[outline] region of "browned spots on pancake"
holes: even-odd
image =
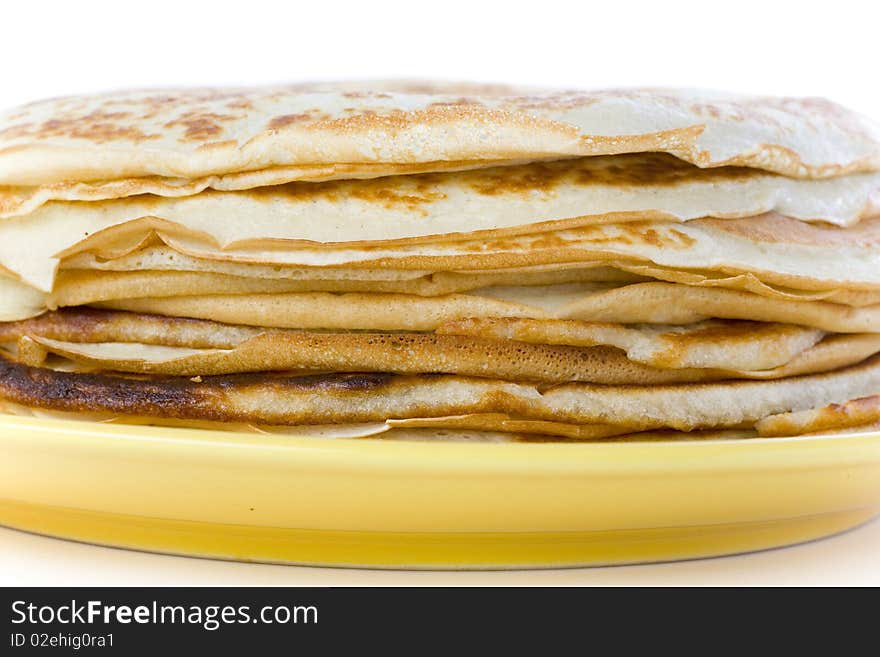
[[[377,204],[389,209],[400,207],[415,210],[426,204],[445,199],[446,193],[436,191],[435,174],[383,177],[360,181],[336,180],[316,183],[310,182],[293,182],[279,185],[248,190],[249,197],[271,202],[281,196],[291,199],[322,201],[335,203],[354,198],[364,202]]]
[[[372,131],[379,131],[390,137],[413,128],[422,128],[459,122],[487,125],[498,124],[510,127],[519,127],[548,134],[555,133],[576,140],[580,135],[575,126],[523,113],[517,113],[476,105],[443,105],[417,110],[383,109],[379,111],[372,109],[364,109],[351,116],[318,120],[307,125],[311,129],[323,132],[335,132],[340,134],[357,133],[368,133]],[[494,154],[490,157],[504,157]]]
[[[659,153],[637,153],[629,154],[571,159],[551,162],[539,162],[520,166],[489,169],[470,173],[466,180],[474,191],[486,195],[518,194],[538,192],[547,195],[562,186],[588,187],[597,185],[627,187],[660,186],[672,186],[693,183],[705,183],[737,181],[760,175],[773,175],[741,167],[722,167],[702,169],[670,155]]]
[[[716,105],[705,103],[696,103],[691,106],[693,112],[698,115],[705,116],[715,119],[720,119],[723,114],[720,108]]]
[[[600,96],[586,94],[579,92],[561,91],[553,94],[541,95],[521,95],[504,98],[504,105],[513,109],[522,110],[548,110],[555,111],[580,108],[595,104],[601,100]]]
[[[296,113],[294,114],[287,114],[274,117],[267,123],[267,128],[271,130],[277,130],[293,124],[311,120],[312,116],[307,113]]]
[[[681,246],[686,248],[692,246],[696,244],[696,240],[692,238],[688,235],[681,231],[675,228],[669,228],[669,232],[677,238]]]
[[[138,112],[138,117],[142,119],[153,119],[162,114],[167,115],[178,107],[197,105],[214,102],[225,102],[228,109],[252,109],[252,94],[244,92],[228,91],[223,91],[212,89],[195,89],[188,92],[159,93],[140,97],[104,100],[104,106],[121,105],[127,106]]]
[[[232,100],[226,103],[226,107],[230,109],[237,110],[250,110],[254,108],[252,101],[243,95],[240,97]]]
[[[403,205],[410,209],[415,209],[421,205],[428,204],[446,198],[445,193],[430,191],[430,187],[419,180],[411,189],[402,189],[387,185],[379,179],[375,181],[371,180],[350,190],[351,196],[360,200],[373,203],[380,203],[385,207],[389,209],[395,206]]]
[[[853,226],[841,227],[818,223],[810,223],[790,218],[773,212],[757,216],[734,219],[718,219],[706,218],[694,220],[691,225],[708,227],[713,231],[723,232],[755,242],[793,244],[822,247],[836,246],[845,247],[874,247],[880,245],[880,217],[866,218]]]
[[[12,125],[0,131],[0,138],[9,139],[15,139],[29,136],[33,133],[34,123],[26,122]]]
[[[760,175],[776,175],[763,172],[758,172],[753,169],[732,166],[709,168],[700,168],[670,155],[662,153],[643,153],[607,158],[612,164],[606,168],[608,176],[621,184],[637,186],[642,185],[662,185],[666,186],[695,181],[706,182],[717,182],[743,180]]]
[[[194,391],[196,385],[187,379],[166,377],[151,380],[87,373],[61,372],[18,364],[0,356],[0,396],[20,404],[65,411],[91,411],[96,409],[153,416],[185,418],[195,417],[222,419],[221,400]]]
[[[587,242],[591,244],[598,244],[602,243],[611,244],[616,243],[629,245],[640,244],[661,248],[686,249],[694,245],[696,241],[685,233],[671,226],[658,227],[657,222],[637,221],[621,223],[613,227],[605,226],[584,226],[567,231],[573,236],[565,239],[560,243],[551,246],[569,246]],[[609,233],[612,229],[617,232]]]
[[[11,212],[18,209],[21,203],[27,200],[28,196],[28,192],[20,193],[21,188],[5,186],[0,186],[0,213],[4,213]],[[0,272],[5,269],[0,264]]]
[[[61,137],[84,139],[99,143],[120,140],[140,142],[146,140],[158,138],[157,134],[147,134],[133,124],[124,120],[131,118],[130,112],[107,112],[99,110],[94,110],[86,114],[68,114],[47,120],[38,125],[29,123],[15,125],[0,132],[0,136],[8,139],[28,137],[39,139]]]
[[[501,238],[482,242],[464,242],[459,245],[466,250],[479,252],[486,251],[511,251],[519,249],[523,246],[522,242],[515,238]],[[549,232],[540,234],[528,241],[528,246],[533,250],[559,248],[571,245],[569,240],[555,233]]]
[[[182,95],[166,94],[157,94],[134,99],[119,99],[115,104],[124,104],[135,105],[146,108],[155,109],[178,105],[184,102],[188,102]]]
[[[470,187],[478,193],[491,196],[514,193],[528,193],[539,192],[545,195],[549,195],[569,177],[569,168],[558,164],[542,163],[537,163],[520,167],[513,167],[509,170],[502,168],[478,174],[471,174]]]
[[[661,240],[661,236],[651,234],[646,237],[643,230],[621,230],[611,235],[600,227],[588,226],[561,233],[551,231],[522,236],[499,236],[493,239],[464,241],[456,243],[456,250],[469,253],[478,253],[497,256],[503,259],[500,266],[511,266],[521,256],[534,259],[542,252],[548,252],[547,260],[541,260],[540,265],[565,255],[558,250],[571,249],[570,254],[566,257],[576,260],[583,257],[582,253],[584,244],[597,245],[631,245],[635,243],[645,243],[648,239]],[[458,268],[467,267],[467,260],[459,260],[447,262],[448,268]],[[678,241],[666,240],[661,243],[667,245],[678,246]],[[380,250],[384,247],[363,247],[365,251]],[[373,264],[386,266],[385,262],[381,260]],[[492,268],[497,266],[493,264],[479,268]],[[424,264],[432,261],[425,259]],[[522,262],[533,262],[527,259]],[[457,256],[447,256],[453,259]]]
[[[454,81],[411,80],[394,80],[392,81],[380,81],[377,87],[384,92],[406,94],[435,95],[495,97],[500,96],[512,96],[522,91],[518,88],[507,84],[497,83]],[[372,91],[373,97],[383,97],[389,94]]]
[[[622,223],[621,230],[631,236],[637,241],[641,243],[645,243],[657,247],[662,247],[668,245],[668,240],[665,240],[657,230],[653,228],[646,228],[642,226],[630,226]]]
[[[272,421],[274,412],[243,408],[227,400],[227,393],[246,395],[253,386],[280,399],[287,393],[297,395],[327,395],[344,398],[349,395],[374,394],[393,389],[399,380],[406,384],[416,380],[432,379],[431,375],[408,377],[379,373],[330,374],[299,376],[276,373],[266,373],[205,377],[198,382],[185,377],[117,375],[58,371],[18,364],[0,355],[0,398],[27,406],[72,412],[106,411],[128,415],[221,421]],[[315,419],[320,420],[320,411],[308,410],[303,415],[313,414]],[[350,412],[355,416],[367,416],[354,408]]]
[[[434,102],[427,105],[428,108],[435,107],[466,106],[472,106],[483,105],[483,103],[475,98],[463,97],[459,97],[459,98]]]
[[[184,128],[184,132],[180,140],[185,141],[202,141],[218,137],[224,132],[221,123],[241,119],[240,115],[221,114],[196,110],[182,113],[176,118],[165,123],[163,127],[170,128],[180,126]]]
[[[383,372],[333,373],[306,375],[294,375],[276,372],[256,372],[250,373],[202,377],[202,384],[215,386],[219,389],[239,388],[254,385],[270,387],[281,394],[285,391],[327,393],[343,393],[350,392],[357,393],[377,391],[394,382],[398,375]],[[436,375],[421,374],[417,377],[431,377]]]
[[[614,236],[596,236],[589,239],[589,242],[594,245],[597,244],[604,244],[611,245],[618,244],[632,245],[636,241],[624,235],[618,235]]]
[[[120,105],[135,106],[139,109],[138,117],[143,120],[153,119],[163,112],[179,105],[182,101],[181,97],[168,94],[156,94],[158,95],[149,96],[136,100],[123,99],[113,100],[105,100],[104,106]]]
[[[237,147],[238,143],[235,139],[230,140],[207,142],[198,146],[196,150],[201,151],[220,150],[232,147],[233,148]]]
[[[664,341],[680,346],[700,343],[709,340],[718,340],[744,342],[751,342],[757,333],[771,331],[775,332],[781,330],[784,325],[744,321],[728,320],[724,323],[714,323],[685,332],[672,332],[662,335]]]
[[[770,109],[792,116],[830,117],[838,120],[840,128],[846,126],[850,121],[842,109],[827,99],[811,97],[803,98],[762,98],[742,99],[734,103],[688,103],[668,97],[667,102],[678,104],[686,111],[715,120],[742,122],[767,126],[774,129],[784,129],[784,121],[768,111]],[[847,131],[854,135],[858,135],[858,131]]]

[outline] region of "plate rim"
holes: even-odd
[[[124,441],[134,449],[173,450],[197,450],[206,454],[235,452],[257,460],[275,455],[294,454],[316,465],[411,470],[415,464],[421,471],[466,470],[473,472],[522,472],[524,465],[536,473],[614,472],[681,471],[690,472],[707,469],[733,469],[779,469],[785,467],[784,457],[796,449],[799,458],[789,467],[834,467],[864,460],[864,456],[880,462],[880,430],[853,433],[763,438],[612,442],[595,441],[585,442],[491,443],[441,441],[385,441],[366,438],[334,438],[248,433],[210,429],[112,423],[20,416],[0,412],[0,448],[17,433],[43,433],[71,448],[118,449]],[[777,457],[759,461],[754,460],[756,452]],[[685,454],[699,458],[699,462],[672,457]]]

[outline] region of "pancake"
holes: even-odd
[[[791,325],[758,322],[710,321],[681,326],[641,325],[628,325],[568,320],[544,320],[489,318],[472,318],[446,323],[437,328],[437,334],[481,337],[532,343],[590,347],[600,345],[613,346],[625,351],[630,360],[663,368],[674,368],[769,369],[785,364],[798,354],[813,346],[825,336],[822,331]]]
[[[631,361],[662,368],[702,367],[736,369],[767,369],[781,365],[818,343],[824,336],[823,331],[790,325],[716,320],[683,326],[627,325],[556,320],[469,319],[441,325],[435,333],[439,335],[456,335],[549,345],[563,345],[584,347],[611,346],[623,350]],[[124,342],[196,349],[232,349],[257,336],[272,334],[278,336],[279,331],[209,321],[90,309],[69,309],[61,312],[51,312],[30,320],[0,324],[0,343],[17,341],[22,336],[47,338],[51,340],[74,343]],[[310,333],[309,339],[339,340],[345,335],[353,339],[377,339],[382,334],[332,334]],[[423,345],[435,339],[411,334],[386,334],[387,339],[422,339]]]
[[[528,434],[562,437],[577,440],[591,440],[602,439],[631,432],[627,427],[607,425],[581,425],[512,418],[503,414],[492,414],[486,413],[443,417],[427,418],[393,419],[386,422],[390,429],[436,429],[460,431],[501,432],[517,435]]]
[[[565,286],[563,291],[537,287],[517,289],[484,288],[470,293],[431,297],[397,294],[349,293],[301,293],[234,295],[207,295],[115,300],[96,304],[104,308],[170,316],[209,319],[231,324],[245,324],[276,328],[408,331],[431,331],[448,322],[476,318],[494,317],[540,319],[572,319],[595,322],[683,325],[715,318],[794,324],[837,333],[866,333],[880,330],[880,306],[852,307],[819,301],[794,301],[770,299],[746,292],[716,288],[700,288],[657,282],[626,285],[598,291],[589,286]]]
[[[790,325],[715,321],[680,327],[614,325],[572,321],[532,320],[467,320],[440,327],[436,334],[388,333],[323,333],[271,330],[199,320],[86,309],[49,313],[34,319],[0,325],[0,344],[16,344],[18,360],[40,366],[50,352],[97,368],[188,376],[268,370],[369,371],[407,373],[430,372],[548,382],[580,380],[604,383],[636,383],[713,380],[727,378],[776,378],[832,370],[859,362],[880,351],[880,334],[823,337],[823,332]]]
[[[461,271],[422,271],[416,270],[316,267],[265,265],[198,258],[181,254],[166,246],[151,245],[112,259],[105,259],[87,251],[61,260],[59,276],[63,278],[66,272],[82,277],[74,285],[100,286],[99,279],[89,280],[84,272],[172,272],[215,273],[244,278],[314,281],[316,285],[327,285],[331,281],[357,281],[367,285],[367,281],[375,281],[377,286],[386,286],[393,281],[401,287],[374,291],[391,291],[431,296],[465,291],[493,285],[536,285],[583,281],[606,282],[645,282],[654,279],[703,287],[721,287],[740,289],[773,298],[800,300],[826,300],[846,305],[861,306],[880,303],[880,290],[875,291],[817,287],[813,285],[802,288],[774,285],[765,282],[752,273],[729,274],[691,268],[674,269],[618,259],[606,262],[568,262],[497,269]],[[57,280],[53,289],[68,287],[63,280]],[[124,281],[122,277],[109,281]]]
[[[13,321],[35,316],[40,314],[48,308],[46,294],[13,278],[0,274],[0,322]]]
[[[809,224],[775,214],[735,219],[696,219],[684,223],[642,220],[600,224],[487,239],[459,239],[415,244],[377,241],[368,246],[356,241],[344,246],[310,246],[270,237],[285,232],[280,219],[272,229],[242,215],[224,222],[210,212],[179,222],[153,216],[116,216],[90,204],[78,204],[70,209],[59,203],[27,216],[0,221],[0,268],[45,292],[50,290],[59,262],[85,252],[107,260],[128,255],[157,240],[186,255],[222,261],[268,265],[438,271],[508,268],[573,262],[606,264],[622,260],[671,268],[755,274],[765,283],[803,289],[853,288],[858,289],[880,288],[877,244],[880,239],[880,218],[864,219],[850,229]],[[21,243],[34,244],[26,254],[14,246]],[[522,230],[534,230],[538,224],[526,224]]]
[[[352,424],[310,425],[283,426],[135,416],[128,416],[111,413],[73,413],[25,406],[0,399],[0,411],[16,415],[58,420],[164,426],[230,431],[248,433],[335,439],[344,438],[368,438],[446,440],[510,441],[547,439],[596,440],[629,432],[626,428],[600,425],[576,425],[563,423],[517,419],[498,413],[412,419]]]
[[[635,284],[588,294],[566,306],[557,315],[576,319],[630,323],[650,322],[674,324],[685,324],[702,321],[713,317],[797,324],[839,333],[874,332],[880,328],[880,306],[875,305],[857,308],[820,301],[799,301],[770,299],[742,291],[713,288],[702,288],[664,283],[652,283]]]
[[[151,177],[129,179],[82,182],[58,182],[35,186],[0,185],[0,218],[25,215],[52,201],[102,201],[146,194],[170,198],[194,195],[206,190],[229,191],[246,190],[289,183],[296,181],[321,182],[331,180],[367,180],[378,177],[435,172],[467,170],[483,166],[520,164],[518,161],[449,162],[439,161],[420,164],[340,164],[285,166],[255,171],[246,171],[191,179]]]
[[[374,179],[280,184],[237,191],[206,191],[189,195],[162,196],[154,193],[87,203],[56,200],[39,208],[31,199],[17,203],[0,189],[0,218],[31,217],[33,221],[55,221],[60,214],[79,226],[97,209],[101,221],[87,226],[91,233],[146,216],[164,219],[192,233],[209,233],[219,243],[245,246],[283,240],[286,244],[379,244],[391,242],[422,242],[456,237],[484,238],[632,219],[685,221],[701,217],[743,217],[774,211],[790,217],[845,226],[880,213],[880,173],[863,173],[821,180],[798,180],[744,167],[702,169],[665,154],[645,153],[532,163],[461,172],[399,175]]]
[[[826,301],[856,307],[880,304],[880,290],[857,290],[842,288],[820,289],[807,282],[806,289],[799,289],[783,285],[773,285],[761,280],[758,276],[752,273],[736,273],[728,274],[706,270],[690,269],[673,269],[641,264],[614,262],[615,268],[641,278],[643,282],[648,282],[651,278],[663,281],[701,287],[713,287],[740,290],[773,299],[800,301]],[[804,281],[797,281],[798,285]]]
[[[176,377],[153,377],[145,379],[128,376],[60,371],[26,366],[0,356],[0,396],[14,403],[64,411],[102,411],[129,415],[266,424],[330,424],[490,413],[500,413],[524,419],[577,424],[612,424],[647,430],[666,427],[681,430],[743,426],[778,413],[801,410],[873,394],[880,388],[880,356],[835,372],[768,381],[749,381],[669,385],[623,386],[568,383],[541,391],[533,385],[450,375],[332,374],[304,376],[267,373],[188,378]]]
[[[23,406],[0,399],[0,412],[43,419],[162,426],[229,431],[240,433],[269,434],[331,439],[347,438],[400,441],[485,442],[537,442],[600,441],[604,443],[733,440],[756,438],[760,434],[752,429],[735,429],[676,431],[671,429],[633,432],[626,428],[597,425],[575,425],[563,423],[513,419],[501,414],[479,414],[433,418],[416,418],[405,420],[389,420],[383,423],[319,425],[276,426],[239,423],[127,416],[109,413],[63,412]],[[843,435],[877,430],[880,420],[869,423],[808,432],[800,435]]]
[[[644,364],[625,355],[621,350],[604,347],[569,347],[428,334],[312,333],[266,333],[224,350],[125,342],[78,343],[26,335],[17,341],[17,360],[40,366],[50,352],[97,369],[190,376],[281,370],[302,372],[323,371],[346,371],[412,373],[443,373],[545,383],[580,381],[607,384],[654,384],[739,379],[772,379],[821,372],[858,363],[880,351],[880,334],[833,336],[787,357],[781,351],[797,341],[776,340],[774,358],[785,362],[766,369],[742,369],[761,366],[759,361],[735,367],[735,361],[755,352],[752,345],[724,350],[724,346],[696,340],[687,354],[699,357],[700,366],[668,366],[668,360],[660,359],[661,366]]]
[[[795,177],[826,177],[877,169],[880,164],[880,132],[870,121],[833,103],[815,98],[763,98],[708,91],[658,89],[525,93],[515,89],[511,95],[476,93],[448,94],[428,83],[417,93],[339,88],[319,92],[299,87],[152,89],[50,99],[0,113],[0,185],[36,186],[69,181],[103,181],[156,176],[184,180],[244,171],[255,172],[286,166],[349,164],[419,164],[454,161],[484,162],[661,151],[668,152],[700,166],[738,165],[760,168]]]
[[[841,404],[832,404],[819,408],[777,414],[769,416],[756,423],[758,434],[764,437],[789,436],[872,426],[880,421],[880,394],[871,396],[851,400]]]
[[[546,383],[585,381],[610,384],[689,382],[725,378],[724,374],[705,370],[651,368],[629,360],[621,351],[604,347],[584,348],[544,345],[519,345],[509,342],[453,336],[355,333],[347,334],[270,333],[252,338],[228,350],[203,350],[181,347],[115,342],[91,344],[71,343],[37,337],[32,339],[52,352],[93,367],[121,371],[188,376],[271,371],[393,372],[407,374],[440,373]]]
[[[826,289],[833,286],[854,289],[879,289],[877,244],[880,239],[880,219],[867,219],[848,229],[810,225],[773,214],[720,221],[698,219],[682,224],[667,222],[633,222],[600,225],[489,240],[469,240],[395,246],[307,249],[301,248],[270,249],[219,247],[196,237],[176,233],[174,227],[150,219],[130,228],[138,238],[129,237],[120,254],[136,249],[142,238],[158,238],[173,249],[188,255],[225,261],[313,267],[353,267],[429,270],[479,270],[570,263],[610,263],[622,260],[652,263],[669,269],[704,269],[729,273],[753,273],[766,283],[804,289]],[[83,242],[60,254],[64,258],[90,246]],[[94,249],[100,257],[117,257],[112,240],[109,252]],[[101,235],[104,242],[112,235]]]
[[[880,263],[877,246],[880,239],[880,219],[867,219],[848,229],[812,225],[774,215],[761,216],[720,221],[700,219],[681,224],[669,222],[628,222],[486,240],[470,240],[382,247],[249,249],[218,246],[201,238],[177,234],[174,226],[155,219],[138,220],[127,226],[125,235],[101,234],[82,240],[82,234],[55,235],[30,258],[0,242],[0,259],[8,269],[39,289],[50,290],[58,262],[88,250],[101,259],[115,259],[135,252],[158,239],[173,249],[165,253],[174,260],[174,252],[217,261],[308,268],[351,268],[434,271],[473,271],[568,264],[572,266],[609,266],[620,261],[656,265],[668,270],[689,269],[717,271],[728,275],[753,274],[766,284],[797,289],[826,289],[880,290]],[[11,221],[0,224],[10,236],[38,238],[50,227]],[[39,252],[50,253],[69,240],[76,244],[44,260]],[[63,233],[70,230],[60,224],[54,227]]]
[[[315,192],[316,185],[303,183],[307,191],[271,187],[247,193],[205,193],[179,200],[148,196],[97,203],[54,203],[25,216],[0,221],[0,266],[47,292],[59,259],[92,250],[112,259],[136,249],[154,236],[182,253],[231,261],[314,266],[331,266],[395,260],[379,267],[439,269],[469,268],[488,268],[542,264],[553,261],[627,259],[648,260],[662,266],[713,269],[722,267],[761,272],[755,261],[757,248],[778,250],[779,274],[803,275],[803,260],[831,242],[852,255],[870,258],[872,245],[877,244],[880,219],[863,221],[852,231],[809,225],[776,214],[748,217],[776,207],[766,202],[750,207],[734,189],[730,199],[740,210],[725,214],[742,219],[710,220],[697,218],[726,215],[714,204],[699,206],[700,197],[684,189],[671,189],[685,209],[656,212],[658,192],[649,185],[632,182],[649,174],[629,172],[610,174],[628,179],[632,195],[642,195],[647,207],[620,205],[621,211],[614,210],[614,200],[597,193],[594,170],[581,191],[577,177],[547,187],[544,174],[526,173],[517,178],[513,167],[503,169],[498,183],[487,171],[456,175],[482,176],[481,181],[450,186],[422,185],[416,175],[378,181],[334,183],[334,191]],[[719,202],[723,184],[709,180],[704,193],[710,202]],[[11,246],[22,241],[33,241],[36,249],[26,257]],[[830,190],[829,207],[840,206],[840,190]],[[702,170],[691,167],[701,175],[718,177],[726,169]],[[875,192],[879,181],[872,180],[863,193]],[[591,204],[606,211],[602,214],[589,216]],[[351,185],[377,186],[362,194]],[[697,219],[679,226],[668,219]],[[687,251],[688,263],[674,256]],[[390,180],[406,181],[398,190]],[[460,186],[483,191],[461,192]],[[728,261],[719,260],[718,252],[726,253]],[[802,183],[821,185],[839,180]]]
[[[245,294],[299,292],[365,292],[413,294],[421,296],[439,296],[491,286],[496,282],[546,286],[576,283],[595,283],[597,288],[644,278],[605,268],[591,268],[539,272],[507,273],[465,273],[445,272],[400,280],[364,280],[356,278],[303,279],[297,278],[255,278],[206,272],[145,270],[120,272],[110,271],[66,270],[59,273],[51,294],[45,295],[34,290],[30,298],[44,298],[41,310],[69,306],[86,305],[102,301],[160,296],[167,297],[195,295],[207,289],[216,294]],[[11,297],[6,303],[0,302],[0,307],[12,308],[23,300]],[[26,308],[35,304],[21,304]]]

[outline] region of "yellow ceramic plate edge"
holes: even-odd
[[[36,419],[0,415],[0,522],[27,529],[110,544],[181,553],[286,562],[407,567],[493,567],[625,562],[700,556],[768,547],[840,531],[880,511],[880,433],[744,440],[589,444],[496,444],[396,442],[239,434],[217,431]]]

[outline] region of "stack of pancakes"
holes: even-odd
[[[879,129],[855,113],[820,99],[759,98],[680,90],[529,93],[497,86],[412,82],[130,92],[49,100],[5,112],[0,121],[0,409],[9,413],[329,436],[521,440],[563,440],[773,436],[856,430],[880,422],[880,142]]]

